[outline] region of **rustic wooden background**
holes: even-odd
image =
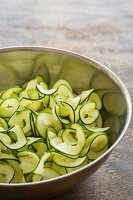
[[[133,0],[53,0],[0,0],[0,47],[20,45],[35,45],[48,46],[62,48],[78,52],[95,59],[106,65],[121,78],[129,90],[133,101]],[[133,200],[133,122],[131,122],[130,126],[124,137],[105,164],[91,177],[68,192],[52,199],[51,200],[99,200]]]

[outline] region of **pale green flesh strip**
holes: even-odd
[[[50,95],[56,92],[57,90],[58,89],[53,89],[47,90],[49,89],[44,89],[41,85],[37,85],[37,87],[38,91],[45,95]]]
[[[45,152],[41,159],[35,171],[34,172],[34,173],[39,174],[41,175],[43,172],[44,164],[48,159],[49,157],[50,159],[51,153],[50,152],[46,152],[46,154]]]
[[[65,167],[76,167],[80,165],[85,161],[86,157],[74,159],[69,158],[60,154],[56,154],[53,156],[53,160],[57,165]]]
[[[29,173],[34,171],[37,166],[39,162],[39,157],[34,153],[26,151],[23,151],[17,154],[17,155],[20,161],[21,162],[20,167],[23,171],[23,173]]]
[[[25,136],[23,131],[19,125],[15,125],[11,130],[10,128],[10,132],[12,132],[16,135],[17,139],[17,141],[13,143],[10,142],[12,142],[9,136],[1,133],[0,138],[1,142],[6,146],[11,149],[18,149],[24,146],[27,142],[27,140]]]
[[[3,183],[9,183],[12,179],[14,175],[14,169],[8,164],[1,164],[0,162],[0,182]]]
[[[50,140],[50,144],[56,149],[66,154],[72,155],[76,155],[80,153],[85,144],[85,137],[84,133],[82,129],[79,125],[75,124],[74,123],[71,127],[71,128],[76,129],[76,136],[78,141],[76,145],[73,146],[66,143],[62,141],[63,140],[59,137],[55,137]]]

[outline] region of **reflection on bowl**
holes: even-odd
[[[68,81],[71,85],[74,91],[78,94],[83,90],[94,88],[100,96],[103,103],[103,107],[101,111],[101,115],[103,120],[103,126],[105,127],[109,126],[111,128],[107,131],[109,138],[109,143],[110,147],[108,151],[94,161],[80,169],[64,176],[40,182],[31,183],[11,184],[0,184],[0,195],[5,199],[10,197],[10,199],[16,196],[23,198],[23,199],[45,197],[52,196],[60,193],[69,189],[77,183],[80,182],[94,173],[107,158],[123,136],[129,124],[131,117],[131,110],[132,110],[130,98],[127,90],[122,82],[109,70],[99,63],[93,60],[71,52],[56,49],[36,47],[16,47],[12,48],[6,48],[0,50],[0,90],[16,85],[21,84],[33,78],[39,74],[44,76],[45,80],[48,85],[52,85],[56,80],[60,79],[64,79]]]

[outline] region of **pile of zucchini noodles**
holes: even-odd
[[[82,167],[91,162],[108,150],[108,138],[106,131],[110,127],[102,127],[102,118],[100,112],[102,106],[102,102],[98,94],[92,89],[84,91],[78,95],[74,93],[69,83],[65,80],[59,80],[54,83],[53,87],[49,89],[42,76],[38,75],[32,80],[23,84],[22,87],[18,86],[7,89],[0,92],[0,182],[5,183],[15,183],[34,182],[57,177],[71,172]]]

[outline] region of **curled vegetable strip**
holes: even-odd
[[[85,135],[82,128],[77,124],[73,124],[71,127],[73,130],[74,128],[76,132],[75,132],[77,140],[78,141],[76,145],[72,146],[74,145],[67,144],[65,141],[64,143],[60,137],[55,137],[50,140],[50,144],[56,149],[66,154],[72,155],[76,155],[80,153],[83,148],[85,144]]]
[[[9,130],[9,131],[5,133],[5,130],[3,134],[1,131],[0,138],[1,142],[7,147],[14,150],[14,149],[18,149],[23,147],[25,144],[26,146],[27,140],[21,127],[19,126],[21,125],[15,125],[14,127]],[[12,139],[10,137],[7,133],[9,133],[12,132],[15,134],[17,141],[13,143],[12,144]]]

